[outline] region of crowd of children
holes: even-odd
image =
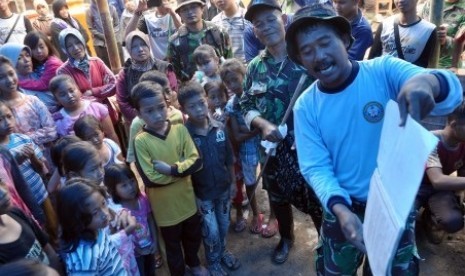
[[[49,16],[47,2],[38,0],[33,3],[39,16],[22,41],[5,41],[0,47],[0,269],[6,275],[52,270],[61,275],[155,275],[157,269],[165,263],[172,275],[222,276],[241,267],[240,253],[228,251],[228,234],[231,224],[235,232],[247,231],[268,238],[279,233],[280,239],[271,259],[278,264],[285,262],[294,243],[292,204],[311,216],[321,240],[316,255],[316,269],[321,275],[354,274],[362,262],[364,246],[359,230],[364,213],[369,179],[374,167],[384,105],[389,98],[396,99],[417,119],[433,110],[432,115],[448,116],[444,129],[435,133],[441,141],[429,158],[421,188],[393,264],[393,273],[419,272],[415,257],[414,222],[416,213],[423,207],[423,219],[432,242],[440,243],[445,232],[456,232],[464,227],[462,207],[454,192],[465,189],[465,108],[458,91],[463,91],[452,73],[444,70],[428,71],[395,58],[385,56],[368,61],[354,61],[347,51],[354,42],[351,26],[364,20],[355,2],[350,5],[351,13],[343,13],[343,1],[335,1],[339,16],[329,3],[308,3],[293,16],[284,14],[277,0],[252,0],[247,10],[233,0],[215,0],[217,15],[212,22],[201,19],[206,5],[203,0],[179,0],[175,9],[165,0],[151,14],[145,0],[127,4],[124,11],[111,7],[114,26],[123,13],[128,28],[121,31],[128,58],[116,76],[99,57],[107,54],[96,2],[92,0],[90,27],[98,57],[91,56],[87,43],[89,37],[83,26],[70,14],[65,0],[55,0],[52,5],[54,17]],[[270,213],[266,222],[255,194],[260,175],[269,197]],[[376,55],[399,54],[399,49],[384,49],[386,23],[378,30]],[[408,9],[412,22],[420,22],[411,6],[417,3],[412,0],[408,7],[401,6],[401,21]],[[252,45],[244,37],[246,28],[252,29],[258,42]],[[265,50],[250,61],[246,56],[250,48]],[[378,108],[379,116],[367,118],[366,106]],[[432,24],[422,21],[431,31],[424,34],[430,40],[437,35]],[[291,116],[293,94],[304,91],[294,107],[295,117]],[[243,204],[245,198],[251,209],[251,220],[245,218]],[[361,93],[367,89],[385,87],[386,93]],[[203,243],[206,263],[204,267],[198,254]],[[456,40],[461,41],[465,20],[460,26]],[[338,245],[351,249],[340,254]],[[362,116],[356,120],[349,115],[359,112]],[[117,129],[118,125],[126,131],[123,136]],[[429,59],[422,55],[425,68]],[[269,141],[261,148],[260,139]]]

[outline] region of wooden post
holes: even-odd
[[[111,20],[111,15],[110,15],[108,2],[105,0],[96,0],[102,23],[104,32],[104,36],[107,50],[110,62],[111,69],[116,75],[120,71],[121,63],[117,45],[116,38],[116,34],[115,34]]]
[[[430,16],[429,21],[434,24],[438,27],[442,24],[444,0],[431,0],[430,12]],[[439,40],[437,43],[430,61],[430,66],[433,68],[437,68],[440,54],[440,45]]]
[[[16,0],[14,1],[16,6],[17,11],[15,12],[19,13],[17,14],[22,13],[26,11],[26,7],[25,2],[24,0]]]

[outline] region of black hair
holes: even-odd
[[[86,141],[85,136],[87,130],[101,130],[103,133],[103,128],[100,121],[97,120],[94,116],[90,115],[83,115],[85,116],[81,116],[78,120],[77,119],[73,127],[76,136],[85,141]]]
[[[236,58],[232,58],[224,61],[222,65],[220,67],[219,72],[220,76],[223,81],[230,75],[232,74],[236,75],[240,75],[244,77],[246,73],[246,68],[242,62],[238,59]]]
[[[151,81],[157,83],[162,86],[164,94],[165,94],[165,98],[169,104],[172,93],[170,86],[170,84],[166,74],[157,70],[150,70],[148,71],[143,73],[139,79],[139,82],[147,81]]]
[[[136,110],[140,110],[140,101],[143,99],[160,96],[166,101],[165,95],[163,89],[163,88],[160,84],[150,81],[144,81],[137,84],[132,88],[131,93],[131,102],[133,106]]]
[[[139,197],[141,193],[138,185],[137,184],[137,179],[134,173],[127,164],[114,164],[105,169],[104,182],[105,186],[107,187],[108,191],[112,198],[115,203],[120,203],[121,199],[117,193],[116,188],[117,184],[123,183],[125,181],[130,180],[134,180],[136,185],[137,193],[137,197]]]
[[[462,101],[462,102],[452,113],[448,115],[447,120],[449,122],[451,122],[453,120],[464,120],[465,118],[465,101]]]
[[[139,82],[147,81],[151,81],[157,83],[163,87],[164,88],[168,87],[169,89],[169,81],[166,74],[157,70],[150,70],[148,71],[143,73],[139,79]]]
[[[65,148],[69,145],[73,143],[82,141],[81,139],[74,135],[69,135],[60,138],[54,142],[53,146],[50,149],[50,154],[51,160],[54,166],[56,166],[61,177],[65,176],[62,165],[61,161],[62,159],[62,154]]]
[[[56,49],[50,40],[44,33],[37,31],[32,31],[28,33],[27,34],[24,39],[24,44],[26,45],[32,50],[37,47],[38,44],[40,39],[42,39],[48,49],[48,57],[53,56],[53,55],[58,57],[59,55],[58,51]],[[31,55],[34,67],[35,69],[38,65],[42,64],[39,61],[34,58],[32,54]]]
[[[95,241],[96,237],[94,232],[87,229],[92,220],[92,214],[89,213],[84,203],[93,193],[98,192],[105,198],[108,198],[104,187],[97,185],[86,179],[76,177],[67,181],[65,187],[61,188],[57,193],[57,215],[61,226],[62,232],[61,237],[65,246],[64,250],[70,252],[75,251],[81,239],[92,241]]]
[[[88,161],[94,158],[100,158],[97,151],[93,145],[88,142],[84,141],[80,141],[78,142],[72,143],[65,147],[63,151],[61,160],[64,174],[68,176],[70,172],[79,172],[83,170]]]
[[[318,21],[313,23],[307,24],[303,26],[297,31],[295,36],[293,37],[297,37],[297,34],[300,33],[306,33],[310,31],[314,28],[318,26],[327,26],[333,30],[340,39],[344,41],[344,38],[347,38],[349,42],[350,40],[350,34],[345,33],[344,31],[338,28],[334,25],[328,22],[322,21]]]
[[[62,83],[67,82],[69,82],[73,85],[79,90],[79,89],[74,79],[70,76],[66,74],[59,74],[61,75],[57,75],[50,80],[49,87],[49,91],[51,91],[54,95]]]
[[[192,80],[187,82],[180,88],[178,95],[178,101],[182,108],[188,99],[190,99],[195,96],[201,96],[205,97],[206,95],[204,88],[197,82]]]
[[[17,276],[21,276],[25,275],[32,276],[44,276],[48,275],[47,270],[47,266],[37,260],[27,259],[20,259],[15,261],[3,264],[0,267],[0,275]]]
[[[203,62],[207,59],[215,59],[215,58],[219,60],[219,58],[214,48],[210,45],[206,44],[202,44],[195,49],[193,53],[193,60],[195,64],[198,64]]]
[[[61,17],[59,13],[62,8],[65,7],[68,9],[70,8],[68,6],[66,0],[54,0],[52,4],[52,10],[55,18],[65,19]]]
[[[0,66],[5,64],[9,65],[14,69],[15,69],[12,62],[6,57],[2,55],[0,55]],[[16,71],[15,72],[16,74]]]
[[[211,82],[207,82],[204,86],[204,89],[206,93],[207,97],[212,91],[216,90],[220,90],[224,94],[226,99],[228,99],[229,98],[228,91],[226,87],[223,82],[219,81],[209,81]]]

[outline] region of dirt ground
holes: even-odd
[[[269,239],[262,238],[261,236],[251,234],[247,229],[240,233],[235,233],[231,226],[228,238],[228,249],[236,255],[242,263],[241,267],[235,271],[228,271],[231,276],[237,275],[270,276],[274,275],[281,276],[287,275],[304,276],[311,276],[315,275],[313,260],[313,251],[317,242],[317,234],[310,217],[294,209],[294,216],[295,244],[286,263],[280,265],[272,264],[271,257],[274,248],[279,241],[279,235]],[[428,242],[420,227],[417,232],[417,240],[420,257],[423,259],[420,263],[420,275],[442,276],[447,275],[465,275],[465,233],[463,230],[457,234],[447,236],[440,245],[434,245]],[[268,214],[268,208],[266,192],[259,187],[257,191],[260,207],[263,213]],[[161,268],[157,270],[157,275],[169,275],[166,263]],[[203,248],[199,254],[204,265],[205,263]],[[232,218],[235,219],[235,212],[232,212]],[[246,217],[250,213],[245,210]]]

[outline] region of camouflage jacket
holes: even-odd
[[[248,66],[244,81],[244,92],[240,100],[240,104],[246,123],[249,128],[253,119],[258,116],[263,118],[274,124],[279,125],[285,113],[302,74],[307,74],[306,70],[286,57],[285,61],[279,62],[275,61],[272,55],[265,51],[251,61]],[[293,130],[293,116],[289,116],[287,121],[288,131]],[[309,77],[302,88],[303,89],[307,88],[313,82],[313,78]]]
[[[208,21],[203,21],[204,27],[200,32],[194,33],[190,32],[185,25],[182,25],[175,34],[173,34],[169,40],[167,59],[174,67],[177,78],[181,81],[187,81],[191,79],[197,67],[193,61],[193,52],[200,44],[208,44],[214,47],[218,56],[218,57],[227,59],[232,57],[232,49],[229,35],[222,29],[216,25]]]

